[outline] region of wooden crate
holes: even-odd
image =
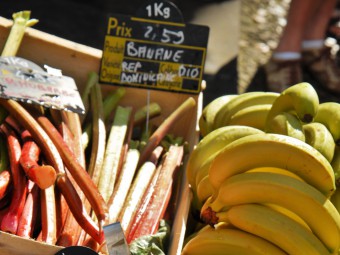
[[[103,51],[77,43],[28,27],[17,56],[30,60],[41,66],[46,65],[62,70],[63,74],[74,79],[81,93],[87,80],[87,76],[90,71],[98,71]],[[198,95],[192,95],[161,91],[140,89],[136,88],[126,88],[126,95],[120,104],[137,108],[146,105],[148,95],[150,100],[159,103],[162,108],[162,115],[153,121],[159,123],[189,97],[193,97],[197,103],[195,108],[184,118],[177,124],[172,133],[179,136],[183,136],[189,143],[190,152],[197,143],[199,138],[198,125],[198,117],[200,116],[202,108],[202,92]],[[52,246],[40,243],[32,240],[28,240],[6,233],[0,231],[0,254],[5,255],[53,255],[63,247]],[[187,218],[189,210],[191,193],[186,179],[184,175],[182,182],[182,189],[180,202],[176,215],[171,235],[171,241],[169,255],[180,254],[183,243],[186,227]],[[7,38],[12,24],[11,20],[0,17],[0,44],[2,48]],[[117,88],[116,86],[102,85],[103,92]]]

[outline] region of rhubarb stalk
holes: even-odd
[[[196,105],[196,100],[192,97],[190,97],[187,99],[169,115],[151,135],[141,153],[141,154],[138,166],[139,167],[147,160],[155,147],[156,147],[174,125],[190,110]]]
[[[130,224],[132,224],[132,221],[136,212],[136,208],[138,208],[146,191],[148,186],[151,181],[156,169],[156,167],[153,163],[149,162],[145,162],[140,169],[139,169],[130,189],[118,219],[124,232],[128,229]],[[114,219],[109,219],[109,223],[115,222]]]
[[[0,200],[4,198],[6,195],[9,189],[9,186],[11,182],[11,172],[7,170],[2,170],[4,171],[0,172]]]
[[[20,218],[23,211],[24,206],[26,198],[27,190],[27,180],[23,171],[21,168],[19,161],[21,154],[21,146],[18,138],[13,130],[6,126],[6,124],[2,124],[1,129],[6,134],[8,150],[10,162],[10,166],[13,182],[14,188],[13,193],[10,204],[10,207],[7,214],[3,218],[1,225],[1,230],[7,232],[14,234],[16,233]]]
[[[103,114],[102,96],[99,84],[96,84],[92,89],[91,95],[92,123],[91,128],[92,126],[92,134],[91,138],[92,140],[91,153],[90,160],[88,168],[88,172],[92,179],[97,186],[99,181],[100,175],[100,171],[103,163],[105,151],[106,141],[106,131]],[[87,147],[83,144],[84,148]]]
[[[23,11],[15,13],[12,15],[13,19],[13,24],[1,55],[3,56],[1,57],[11,56],[15,56],[20,46],[22,39],[23,39],[26,27],[29,27],[34,25],[39,21],[36,19],[30,19],[30,16],[31,12],[29,11]]]
[[[122,168],[121,173],[114,188],[114,190],[108,202],[109,208],[109,217],[113,222],[117,221],[119,213],[123,207],[124,202],[126,198],[132,183],[134,175],[135,175],[136,169],[140,154],[138,148],[137,150],[137,145],[133,144],[137,142],[132,142],[132,144],[128,150],[125,161]]]
[[[40,198],[39,193],[39,188],[34,182],[30,181],[28,183],[28,192],[24,207],[23,212],[21,216],[16,234],[17,235],[24,238],[32,238],[33,236],[33,232],[35,227],[38,214],[39,207],[39,202]]]
[[[117,176],[119,164],[122,153],[123,146],[127,133],[130,117],[132,111],[132,107],[124,107],[118,106],[116,110],[115,117],[110,130],[108,140],[106,146],[103,164],[100,173],[100,177],[98,185],[98,188],[104,198],[107,203],[113,191]]]
[[[173,177],[174,172],[179,168],[182,163],[184,153],[184,149],[182,145],[170,145],[169,149],[165,155],[165,158],[156,181],[155,187],[149,202],[146,208],[143,212],[142,218],[138,221],[138,225],[134,232],[132,237],[130,236],[129,242],[141,236],[154,234],[157,232],[160,221],[163,217],[167,208],[172,192]]]
[[[105,221],[107,209],[105,204],[96,186],[92,182],[86,171],[82,168],[68,147],[64,145],[63,139],[60,136],[59,131],[51,124],[49,120],[45,120],[45,123],[50,124],[46,127],[51,132],[50,135],[54,136],[55,140],[60,147],[61,153],[59,151],[53,142],[50,137],[29,112],[26,111],[18,102],[11,100],[0,99],[0,104],[25,128],[29,131],[34,139],[40,147],[45,156],[46,160],[52,165],[57,172],[58,176],[56,183],[68,204],[78,223],[82,226],[84,230],[96,239],[99,243],[103,241],[103,231],[97,227],[85,211],[81,200],[65,173],[63,160],[60,155],[63,154],[68,164],[68,169],[74,167],[74,172],[79,172],[75,176],[79,177],[82,181],[78,182],[79,186],[84,185],[87,192],[85,196],[91,199],[91,206],[94,208],[98,215],[97,217],[102,220],[102,224]]]
[[[155,102],[154,102],[144,106],[137,110],[134,116],[134,125],[138,125],[146,121],[147,119],[150,120],[153,118],[158,116],[161,115],[161,108],[159,104]]]

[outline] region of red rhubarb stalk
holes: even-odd
[[[55,191],[56,213],[57,211],[56,216],[57,216],[56,220],[57,224],[57,237],[59,237],[63,229],[66,222],[67,216],[68,218],[69,208],[67,202],[64,197],[61,193],[59,186]]]
[[[128,244],[132,242],[135,238],[135,234],[137,230],[138,229],[144,214],[152,197],[157,181],[160,171],[162,167],[162,163],[158,164],[153,177],[142,199],[142,201],[139,206],[135,209],[136,213],[135,213],[131,222],[127,228],[125,232],[126,234],[126,239]]]
[[[72,184],[67,177],[64,170],[64,164],[58,150],[49,136],[36,121],[29,112],[26,111],[18,102],[11,100],[0,99],[0,104],[15,118],[19,121],[22,126],[29,130],[32,136],[43,152],[48,163],[53,166],[56,171],[58,176],[56,182],[58,188],[62,193],[78,223],[79,223],[86,232],[99,242],[103,242],[103,232],[93,221],[83,207],[82,202]],[[102,204],[103,200],[102,198],[94,202],[98,212],[103,212],[98,215],[106,214],[106,205]],[[88,197],[95,197],[100,196],[96,187],[94,188],[90,185],[86,189],[92,193]],[[85,171],[82,167],[80,175]],[[58,131],[54,128],[55,131],[51,133],[58,133]],[[60,134],[56,137],[60,139]],[[90,183],[86,183],[87,186]],[[62,138],[59,140],[63,141]],[[72,155],[70,160],[72,160]]]
[[[50,186],[50,187],[43,190],[40,190],[41,212],[41,240],[46,243],[49,244],[54,245],[56,242],[57,237],[56,214],[54,186]]]
[[[98,227],[98,226],[92,219],[89,215],[81,199],[77,193],[69,179],[60,176],[57,180],[57,186],[61,191],[73,215],[79,224],[84,230],[100,244],[104,241],[104,235],[103,230]]]
[[[151,135],[141,153],[141,154],[138,166],[139,167],[148,159],[153,150],[169,132],[174,125],[183,117],[188,113],[188,111],[195,107],[196,103],[195,99],[191,97],[187,99],[168,116]]]
[[[145,162],[140,169],[139,168],[136,174],[136,177],[133,182],[126,199],[120,214],[118,220],[121,224],[122,228],[124,232],[128,229],[130,224],[132,224],[132,221],[136,212],[136,208],[138,208],[142,201],[142,199],[148,186],[151,181],[156,169],[156,167],[153,163],[149,162]],[[109,223],[115,222],[114,218],[109,219]]]
[[[97,217],[99,222],[104,222],[106,218],[107,214],[107,208],[106,204],[97,187],[92,180],[88,173],[79,162],[74,154],[70,148],[69,148],[59,132],[49,120],[49,119],[44,116],[38,116],[37,118],[38,122],[49,136],[52,140],[61,156],[64,163],[67,168],[89,201]]]
[[[10,163],[10,167],[13,180],[13,185],[16,189],[13,189],[13,194],[11,200],[10,207],[7,213],[3,218],[1,224],[1,231],[8,232],[14,234],[16,233],[20,217],[23,211],[24,206],[27,192],[27,180],[23,171],[21,168],[19,161],[21,154],[21,146],[19,141],[14,131],[5,125],[1,125],[1,130],[5,133],[7,140],[8,151]]]
[[[126,230],[126,239],[129,244],[133,238],[134,232],[135,232],[142,217],[144,211],[145,211],[150,200],[152,195],[157,181],[164,157],[161,157],[164,150],[162,146],[157,146],[150,157],[149,161],[155,165],[157,167],[150,183],[142,199],[141,205],[137,208],[136,207],[136,212],[133,219],[130,224]]]
[[[11,182],[11,175],[10,171],[6,170],[3,170],[0,174],[0,200],[4,198],[8,191],[10,187],[9,186]]]
[[[183,146],[171,145],[166,155],[163,163],[151,198],[146,208],[143,213],[142,217],[138,224],[138,225],[129,241],[131,241],[141,236],[155,234],[158,229],[160,220],[162,219],[166,210],[169,201],[171,196],[172,187],[173,179],[173,174],[180,166],[183,159],[184,151]]]
[[[65,113],[68,119],[68,130],[72,133],[73,137],[73,140],[78,142],[73,142],[74,146],[73,150],[75,155],[76,155],[78,160],[81,165],[85,168],[86,164],[84,149],[81,142],[82,129],[80,117],[79,115],[73,112],[68,112],[68,111]]]
[[[51,166],[47,165],[39,165],[38,163],[40,155],[40,149],[33,139],[29,131],[21,126],[11,116],[6,116],[5,122],[9,124],[16,132],[20,134],[23,145],[22,146],[22,151],[20,159],[20,163],[27,177],[38,185],[42,190],[54,184],[56,177],[56,173],[55,169]]]
[[[0,99],[0,105],[6,108],[8,112],[22,124],[30,133],[39,146],[49,162],[56,170],[60,174],[65,173],[62,167],[64,163],[74,178],[85,194],[97,216],[98,220],[104,222],[107,214],[107,207],[97,188],[86,171],[76,159],[73,153],[65,143],[57,129],[53,125],[45,116],[39,116],[38,119],[39,123],[34,119],[32,115],[23,108],[18,102],[11,100]],[[69,192],[69,190],[67,189],[62,191],[64,196],[64,192]],[[60,158],[55,156],[59,154]],[[67,185],[62,187],[68,187]],[[79,209],[77,209],[78,213]]]
[[[35,226],[39,208],[40,207],[39,198],[40,198],[39,193],[39,188],[36,184],[29,180],[28,184],[29,188],[28,187],[28,192],[24,207],[23,212],[21,216],[16,234],[17,235],[24,238],[31,238],[33,237],[33,233]]]
[[[6,207],[0,209],[0,223],[1,223],[4,217],[8,212],[10,208],[8,207],[10,206],[6,206]]]
[[[22,147],[22,153],[20,159],[20,163],[27,177],[38,185],[42,189],[48,188],[54,184],[57,176],[55,170],[52,166],[48,165],[40,165],[38,164],[40,152],[40,148],[33,140],[33,139],[28,137],[24,141]]]
[[[78,241],[80,234],[81,230],[80,226],[72,214],[70,210],[68,210],[66,217],[66,221],[65,221],[61,232],[58,236],[57,245],[66,247],[76,245]],[[62,133],[63,138],[70,148],[76,148],[74,138],[72,133],[69,129],[68,126],[65,121],[61,121],[61,123],[59,123],[60,129],[61,135]],[[84,195],[77,184],[75,182],[71,175],[68,175],[70,180],[72,183],[79,196],[82,200],[84,199]],[[77,153],[77,159],[81,159],[80,158],[78,154],[80,153]]]

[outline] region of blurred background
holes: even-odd
[[[271,50],[275,47],[285,22],[285,16],[290,0],[272,0],[268,1],[258,0],[172,0],[182,14],[185,23],[209,26],[210,30],[209,34],[204,76],[207,85],[204,94],[204,105],[221,95],[256,90],[265,90],[265,77],[261,66],[267,61],[271,54]],[[112,14],[118,13],[134,16],[137,10],[145,2],[138,0],[18,0],[3,0],[1,4],[0,15],[10,20],[13,13],[24,10],[31,10],[31,17],[40,20],[33,28],[76,42],[102,50],[107,18]],[[315,86],[319,93],[321,101],[340,101],[338,97],[332,95],[318,87],[317,83],[307,76],[305,80]]]

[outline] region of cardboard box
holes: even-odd
[[[17,56],[30,60],[41,66],[46,65],[62,70],[63,74],[74,79],[81,93],[87,80],[87,76],[90,71],[99,71],[102,52],[103,51],[83,45],[28,27]],[[197,102],[196,107],[184,118],[180,121],[172,131],[173,134],[184,137],[189,143],[190,151],[197,143],[199,138],[198,125],[198,117],[200,116],[202,108],[202,92],[198,95],[185,94],[162,91],[133,88],[126,88],[127,94],[121,102],[122,105],[131,106],[136,108],[145,105],[149,96],[151,101],[158,102],[162,108],[162,115],[154,120],[156,124],[161,122],[165,118],[189,97],[193,97]],[[63,247],[60,247],[48,245],[31,240],[27,240],[4,232],[0,232],[0,254],[5,255],[53,255]],[[171,235],[171,241],[169,255],[180,254],[183,244],[186,227],[187,218],[189,210],[191,193],[186,179],[184,175],[182,182],[181,200],[176,215]],[[13,21],[0,17],[0,44],[2,48],[8,36]],[[103,92],[114,89],[117,86],[102,85]]]

